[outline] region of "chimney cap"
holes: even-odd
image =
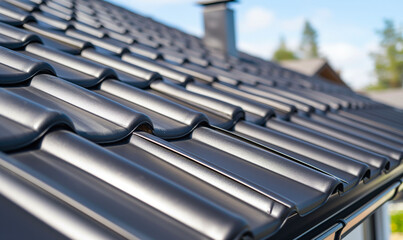
[[[207,6],[209,5],[213,5],[225,3],[235,2],[238,0],[203,0],[196,2],[200,5]]]

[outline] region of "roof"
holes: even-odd
[[[338,72],[335,71],[330,65],[328,61],[324,58],[313,58],[309,59],[305,59],[289,60],[281,61],[281,65],[284,67],[298,72],[312,77],[314,76],[318,76],[333,83],[345,86],[347,87],[347,85],[341,78]]]
[[[288,60],[281,61],[281,65],[285,67],[304,74],[309,76],[313,76],[325,65],[327,61],[325,59],[321,58],[313,58],[309,59]]]
[[[375,91],[370,91],[363,93],[366,95],[376,100],[394,107],[402,109],[403,107],[403,89],[401,88],[399,89],[391,89]]]
[[[402,174],[403,113],[398,109],[373,101],[346,88],[329,83],[318,77],[310,77],[242,52],[238,58],[229,57],[205,47],[200,39],[108,3],[97,0],[8,0],[0,2],[0,180],[0,238],[9,239],[246,239],[281,239],[301,236],[308,238],[346,234],[363,218],[385,201],[391,199],[400,186]]]

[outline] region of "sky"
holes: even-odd
[[[383,19],[390,19],[394,21],[396,26],[403,27],[403,0],[342,0],[334,1],[312,0],[240,0],[236,3],[231,3],[230,6],[235,12],[236,38],[238,49],[248,52],[269,60],[278,46],[281,37],[285,38],[288,49],[297,50],[301,40],[302,30],[305,20],[309,20],[318,33],[319,52],[322,56],[327,58],[333,68],[340,71],[343,79],[354,89],[360,89],[376,81],[376,77],[373,70],[375,65],[369,53],[378,51],[380,38],[376,31],[383,28]],[[203,36],[202,8],[196,4],[196,0],[108,0],[133,11],[160,21],[194,35]]]

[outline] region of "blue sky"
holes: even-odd
[[[236,24],[237,44],[239,49],[258,55],[266,59],[270,58],[277,47],[281,36],[285,37],[288,47],[297,50],[301,37],[302,27],[305,19],[309,20],[317,31],[320,53],[328,59],[333,67],[341,71],[343,79],[353,88],[358,89],[376,80],[373,71],[373,62],[369,55],[370,52],[376,51],[380,39],[375,30],[383,28],[383,20],[387,18],[394,20],[397,26],[403,26],[403,0],[387,0],[383,1],[367,0],[344,0],[334,1],[312,0],[283,0],[279,1],[259,0],[241,0],[237,3],[230,4],[236,14]],[[145,1],[123,0],[110,0],[110,1],[126,8],[161,21],[169,25],[174,26],[189,33],[202,36],[203,32],[202,17],[202,9],[192,0],[149,0]]]

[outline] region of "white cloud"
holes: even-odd
[[[285,19],[280,22],[280,24],[283,30],[286,31],[302,31],[302,28],[305,21],[305,17],[301,16],[300,16],[289,19]]]
[[[337,69],[341,71],[341,76],[351,87],[355,89],[359,89],[364,87],[370,83],[374,81],[373,68],[373,62],[369,55],[370,52],[374,51],[376,47],[376,43],[370,42],[362,46],[358,46],[345,42],[338,42],[334,43],[326,43],[322,44],[322,51],[329,60],[332,66]]]
[[[326,21],[328,21],[332,16],[332,11],[329,9],[325,8],[321,8],[316,10],[315,10],[311,17],[310,18],[315,24],[319,26],[320,25],[324,25],[325,27]]]
[[[265,59],[269,59],[271,58],[273,53],[277,47],[276,45],[269,42],[239,42],[238,47],[240,50],[257,56]]]
[[[268,27],[272,23],[274,19],[274,15],[270,10],[260,7],[250,7],[252,8],[248,9],[245,15],[241,17],[242,21],[240,25],[240,30],[241,34],[248,33],[252,33],[263,29]]]

